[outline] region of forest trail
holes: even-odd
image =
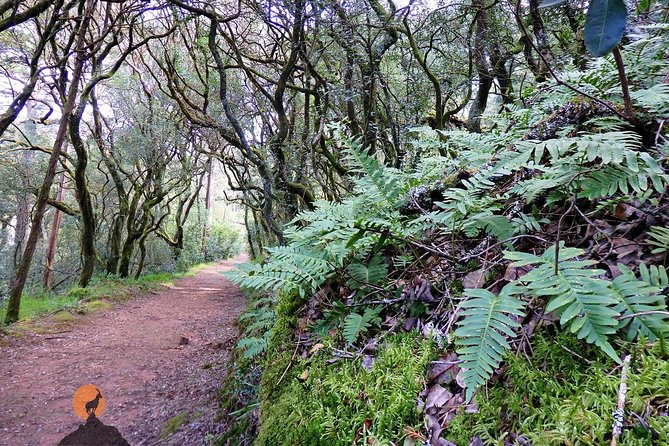
[[[235,321],[246,306],[239,288],[219,274],[246,259],[238,257],[201,270],[196,276],[178,279],[173,286],[135,297],[108,310],[84,315],[63,332],[0,340],[0,387],[0,446],[55,445],[82,423],[72,409],[72,396],[80,385],[93,384],[102,389],[107,405],[99,418],[104,424],[115,426],[131,445],[200,445],[207,433],[218,434],[221,427],[213,422],[217,408],[217,395],[236,333]],[[161,433],[169,419],[179,430],[166,439],[161,439]],[[183,418],[183,422],[175,422],[174,416]]]

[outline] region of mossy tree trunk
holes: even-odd
[[[89,157],[88,151],[80,135],[80,123],[89,98],[83,96],[79,105],[70,119],[69,127],[70,139],[77,158],[74,172],[75,192],[76,200],[79,206],[80,214],[81,232],[80,245],[82,264],[79,280],[79,287],[87,286],[93,274],[96,261],[95,239],[96,235],[96,217],[94,212],[92,199],[86,175]]]

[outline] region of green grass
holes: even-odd
[[[182,426],[188,422],[191,418],[190,414],[186,411],[184,411],[171,418],[162,425],[160,439],[164,440],[179,430]]]
[[[26,290],[22,296],[19,317],[20,321],[30,320],[60,310],[70,310],[83,313],[108,308],[107,306],[92,303],[102,300],[122,301],[141,293],[157,289],[163,286],[173,286],[176,280],[183,277],[191,277],[212,263],[203,263],[194,266],[187,271],[176,273],[153,273],[144,275],[137,279],[131,278],[124,279],[113,276],[95,276],[88,287],[84,288],[74,286],[60,293],[49,292],[39,287],[34,287]],[[6,305],[0,308],[0,327],[3,327],[6,310]]]
[[[19,316],[21,320],[31,319],[59,309],[74,308],[78,305],[79,301],[78,297],[67,294],[57,295],[51,295],[47,293],[38,293],[32,294],[24,295],[21,302],[21,306]],[[0,325],[3,323],[6,310],[4,307],[0,310]]]

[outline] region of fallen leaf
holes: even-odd
[[[426,399],[426,411],[434,408],[438,409],[445,405],[453,396],[453,394],[439,384],[436,384],[429,389]]]
[[[635,208],[624,203],[618,203],[615,209],[614,216],[617,219],[625,221],[632,215],[636,214],[636,208]]]
[[[628,265],[633,264],[638,264],[640,258],[643,253],[642,246],[637,242],[621,237],[614,237],[610,239],[617,256],[618,262]]]
[[[320,343],[317,343],[309,350],[309,354],[313,354],[317,352],[324,347],[324,344]]]
[[[486,278],[486,272],[482,269],[478,269],[480,270],[473,271],[467,274],[462,281],[463,287],[466,288],[480,288],[484,285]]]
[[[428,382],[435,382],[439,384],[449,384],[454,381],[460,370],[458,363],[458,356],[454,352],[450,352],[440,359],[440,360],[432,362],[428,370]]]
[[[463,376],[462,375],[462,370],[457,374],[456,378],[456,382],[461,388],[465,389],[466,387]]]
[[[517,280],[523,276],[533,268],[529,266],[525,266],[517,267],[511,265],[513,264],[509,264],[506,269],[504,275],[504,280],[509,281]]]
[[[403,330],[408,331],[412,329],[417,325],[418,319],[417,317],[409,317],[407,318],[406,318],[402,326]]]
[[[442,428],[437,416],[429,414],[426,414],[425,416],[427,423],[428,430],[430,434],[430,445],[439,445],[438,440],[439,442],[439,437],[443,429]]]
[[[309,375],[309,370],[307,369],[306,368],[298,378],[303,381],[305,381],[308,379]]]
[[[477,404],[474,400],[471,403],[465,406],[465,413],[473,414],[474,413],[478,413],[479,411]]]

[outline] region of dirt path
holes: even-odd
[[[106,399],[106,406],[99,419],[105,424],[117,427],[125,439],[132,445],[206,445],[203,439],[218,434],[222,426],[214,422],[217,404],[216,397],[236,331],[234,322],[244,308],[245,302],[238,288],[219,274],[243,259],[238,258],[204,269],[195,276],[178,280],[173,287],[138,297],[107,310],[84,315],[64,333],[36,335],[19,339],[11,338],[0,345],[0,446],[31,446],[56,445],[63,437],[77,428],[81,422],[74,413],[71,404],[73,394],[79,386],[91,383],[102,389]],[[166,439],[160,438],[168,420],[178,430]],[[187,345],[180,345],[182,336],[189,339]]]

